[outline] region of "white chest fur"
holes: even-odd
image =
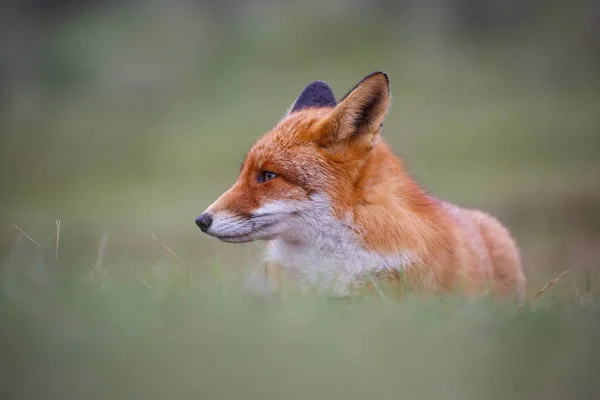
[[[332,216],[328,202],[323,198],[313,198],[311,212],[303,213],[302,218],[279,237],[269,242],[267,249],[266,260],[280,265],[305,289],[316,289],[320,291],[332,291],[334,295],[344,296],[351,294],[352,288],[360,287],[368,278],[368,274],[375,275],[383,271],[402,270],[416,260],[411,250],[399,249],[397,253],[384,255],[364,248],[352,226],[353,222],[350,216],[344,222]]]

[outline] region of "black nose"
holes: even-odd
[[[207,213],[202,213],[195,221],[197,225],[202,231],[206,233],[210,226],[212,222],[212,217],[211,215]]]

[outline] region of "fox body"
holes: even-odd
[[[268,240],[266,259],[274,273],[280,266],[303,287],[331,289],[338,295],[346,295],[376,279],[386,279],[393,283],[402,280],[409,288],[430,292],[447,292],[461,290],[471,293],[491,290],[498,295],[523,294],[525,281],[516,244],[505,227],[493,217],[481,211],[462,208],[431,196],[412,178],[382,138],[381,128],[390,104],[390,88],[388,76],[381,71],[366,76],[338,104],[331,90],[324,82],[316,81],[307,86],[290,109],[274,128],[259,139],[247,154],[236,182],[197,218],[196,223],[206,233],[226,242],[238,243],[259,240]]]

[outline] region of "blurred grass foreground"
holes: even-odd
[[[600,113],[600,8],[596,1],[443,0],[371,0],[283,2],[267,1],[126,1],[8,0],[0,8],[0,398],[108,398],[299,398],[592,399],[599,397],[600,278]],[[339,98],[368,72],[383,69],[391,76],[393,103],[383,134],[419,180],[439,197],[495,213],[514,233],[520,245],[528,279],[528,302],[523,306],[493,303],[488,299],[395,299],[386,295],[343,301],[290,291],[278,299],[256,297],[245,289],[244,281],[259,268],[261,244],[225,245],[200,234],[193,219],[235,180],[241,159],[254,139],[276,122],[310,80],[327,80]]]

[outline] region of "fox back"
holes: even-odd
[[[491,290],[498,295],[524,294],[525,281],[516,244],[504,226],[493,217],[481,211],[461,208],[428,194],[408,173],[382,137],[382,126],[390,104],[390,87],[387,73],[375,72],[364,78],[338,103],[328,85],[318,80],[308,85],[276,126],[257,140],[245,158],[237,181],[196,219],[196,223],[204,232],[225,242],[237,243],[259,240],[268,241],[266,260],[273,265],[280,266],[304,288],[332,289],[337,295],[346,295],[375,279],[384,279],[394,284],[401,280],[412,289],[430,292],[463,290],[469,293]]]

